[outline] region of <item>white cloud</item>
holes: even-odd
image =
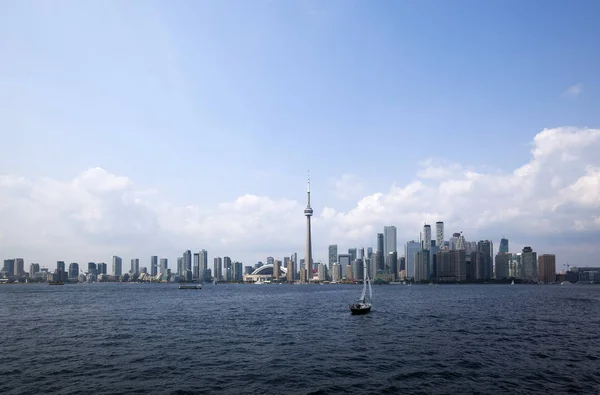
[[[346,201],[356,200],[364,194],[365,190],[365,184],[363,180],[359,177],[355,175],[351,174],[343,174],[340,178],[332,181],[333,186],[334,194],[338,199]]]
[[[265,196],[245,195],[214,207],[204,207],[200,201],[197,205],[183,207],[174,205],[154,191],[143,188],[128,178],[95,167],[68,181],[46,179],[28,180],[16,175],[0,175],[0,254],[7,256],[23,256],[28,262],[37,260],[51,267],[56,259],[80,261],[109,261],[111,254],[146,259],[153,254],[174,258],[186,249],[208,248],[210,256],[227,255],[250,264],[269,255],[284,257],[295,251],[303,255],[305,231],[304,196],[298,196],[298,200],[274,199]],[[320,204],[319,191],[313,190],[313,233],[316,259],[326,259],[326,244],[338,243],[340,248],[374,245],[375,235],[385,225],[393,224],[398,228],[399,242],[417,238],[424,221],[432,224],[439,219],[445,221],[447,236],[462,229],[469,240],[507,236],[513,245],[531,245],[541,253],[572,251],[576,255],[578,243],[587,246],[583,253],[600,252],[600,248],[593,242],[600,234],[600,129],[564,128],[544,129],[534,138],[530,157],[523,158],[524,165],[508,172],[478,172],[458,164],[447,165],[448,173],[441,172],[439,163],[423,162],[415,180],[403,186],[392,186],[389,190],[362,196],[351,210],[341,211]],[[346,174],[336,186],[355,185],[355,179]]]
[[[571,98],[573,99],[578,97],[581,93],[583,89],[582,84],[578,83],[571,86],[570,86],[564,91],[562,96],[566,98]]]

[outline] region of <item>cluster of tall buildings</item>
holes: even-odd
[[[331,281],[348,280],[358,281],[363,279],[361,272],[365,259],[370,277],[385,281],[405,280],[417,282],[439,281],[444,282],[466,282],[485,281],[493,279],[517,279],[527,282],[554,282],[556,278],[556,255],[544,254],[538,257],[531,247],[526,247],[519,253],[510,253],[508,239],[502,238],[498,252],[495,256],[493,242],[489,240],[467,241],[462,233],[455,233],[446,241],[443,221],[438,221],[435,225],[435,237],[432,237],[431,225],[425,224],[418,239],[405,242],[401,257],[397,248],[397,230],[395,226],[385,226],[382,233],[376,234],[376,249],[367,248],[366,256],[364,249],[349,248],[348,253],[340,254],[337,245],[330,245],[328,266]]]

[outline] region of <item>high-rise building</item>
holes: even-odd
[[[337,282],[341,281],[342,277],[341,271],[341,267],[339,263],[334,263],[332,266],[331,278],[332,282]]]
[[[183,257],[178,257],[177,260],[177,274],[181,276],[184,275],[185,269],[184,271],[184,266],[183,261],[184,261]]]
[[[68,278],[73,279],[77,279],[79,275],[79,264],[74,262],[69,265],[69,269]]]
[[[348,254],[339,254],[337,260],[337,261],[342,269],[342,275],[345,275],[346,271],[346,267],[351,264],[350,255]]]
[[[107,274],[107,264],[103,262],[101,262],[97,264],[98,274],[108,275]]]
[[[150,275],[152,276],[156,276],[158,271],[158,256],[151,256],[150,269]]]
[[[512,255],[506,252],[499,252],[495,258],[495,279],[509,279],[509,270],[510,262]]]
[[[491,279],[493,276],[493,253],[492,242],[488,240],[480,240],[477,244],[477,252],[483,254],[483,261],[484,279],[487,280]]]
[[[289,283],[293,282],[294,280],[294,276],[295,272],[294,263],[292,259],[290,259],[287,261],[286,270],[287,268],[286,278]]]
[[[352,262],[352,277],[355,281],[359,281],[363,280],[364,274],[364,265],[362,260],[357,259],[353,261]]]
[[[421,244],[418,242],[413,240],[406,243],[405,249],[406,267],[406,274],[407,278],[413,278],[415,275],[415,256],[417,252],[421,250]]]
[[[88,262],[88,274],[90,274],[94,275],[98,274],[97,265],[93,262]]]
[[[194,253],[193,256],[193,277],[194,279],[198,279],[200,270],[200,254],[198,253]]]
[[[509,251],[509,243],[508,239],[504,238],[502,238],[500,242],[499,252],[506,253],[510,252]]]
[[[302,279],[302,281],[307,280],[305,281],[310,282],[313,276],[313,269],[312,250],[311,227],[311,218],[313,214],[313,210],[310,203],[310,177],[308,177],[307,190],[307,206],[303,213],[307,217],[306,242],[305,260],[306,274],[307,279]]]
[[[113,256],[112,259],[112,271],[113,275],[117,276],[121,276],[122,274],[122,258],[117,256]]]
[[[538,282],[538,274],[537,253],[533,251],[529,245],[523,248],[521,256],[521,264],[523,272],[523,276],[522,277],[524,281],[533,282]]]
[[[166,258],[161,258],[160,261],[159,270],[162,275],[167,274],[168,270],[168,259]]]
[[[368,247],[367,250],[367,258],[369,258],[370,260],[372,253],[373,255],[373,249],[372,247]]]
[[[429,250],[422,249],[415,254],[415,268],[414,281],[417,282],[425,281],[429,281],[430,277],[430,257]]]
[[[467,279],[466,264],[466,254],[465,250],[454,250],[450,252],[450,257],[451,265],[454,271],[457,281],[464,281]]]
[[[437,223],[436,221],[436,246],[441,250],[443,249],[444,245],[444,224],[442,221],[438,221]]]
[[[431,226],[427,224],[425,224],[423,228],[422,247],[422,249],[426,250],[430,250],[431,246]]]
[[[329,247],[329,260],[327,261],[329,268],[330,272],[333,264],[337,262],[337,244],[330,244]]]
[[[232,263],[232,280],[236,282],[242,281],[243,279],[243,263],[237,261]]]
[[[398,275],[398,260],[397,253],[398,252],[394,251],[389,253],[386,257],[385,268],[386,273],[388,273],[392,275],[392,279],[395,281]]]
[[[543,254],[538,257],[539,271],[539,281],[545,283],[552,283],[556,281],[556,258],[554,254]]]
[[[57,261],[57,270],[61,272],[65,272],[65,262],[63,261]]]
[[[232,281],[232,262],[230,257],[226,256],[224,257],[223,258],[223,276],[226,282]]]
[[[397,252],[397,230],[395,226],[384,226],[384,231],[383,235],[384,239],[383,255],[386,257],[393,252]]]
[[[40,270],[40,265],[37,263],[31,263],[30,265],[29,274],[29,278],[34,278],[36,275]]]
[[[131,264],[130,273],[133,275],[139,274],[139,259],[137,258],[132,258],[131,260]]]
[[[200,251],[199,274],[199,275],[202,280],[206,282],[210,281],[209,269],[208,264],[208,255],[207,250],[203,249]]]
[[[349,256],[350,254],[350,258],[351,262],[357,259],[357,249],[355,248],[349,248],[348,251]]]
[[[4,262],[3,270],[2,271],[6,273],[7,276],[13,276],[15,271],[15,259],[5,259]]]
[[[381,251],[382,256],[385,249],[384,242],[384,234],[382,233],[377,233],[377,251]]]
[[[215,257],[213,261],[215,262],[213,264],[214,266],[213,276],[217,282],[222,280],[222,258],[218,257]]]
[[[294,253],[292,253],[290,258],[293,262],[294,264],[293,269],[294,267],[294,271],[293,276],[294,280],[298,279],[299,268],[298,255],[295,251]]]
[[[280,271],[281,263],[279,260],[275,260],[273,266],[273,279],[275,280],[279,280],[281,273]]]
[[[192,271],[192,254],[190,250],[186,250],[183,254],[183,260],[184,270],[187,271]]]

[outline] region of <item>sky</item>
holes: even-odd
[[[398,245],[418,239],[424,223],[445,222],[446,238],[461,230],[469,241],[509,239],[511,253],[530,245],[537,253],[556,253],[558,270],[564,265],[600,265],[600,87],[600,52],[598,48],[600,4],[596,1],[326,1],[129,1],[10,1],[0,3],[0,259],[19,257],[52,269],[57,259],[69,262],[110,262],[112,254],[148,266],[151,254],[169,258],[171,269],[185,250],[207,249],[210,258],[227,255],[250,266],[270,255],[281,259],[293,252],[304,257],[306,180],[310,169],[314,259],[327,261],[327,245],[338,244],[340,249],[376,246],[376,235],[386,224],[398,227]]]

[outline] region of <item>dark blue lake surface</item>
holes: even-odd
[[[252,394],[274,393],[278,394],[481,393],[598,393],[600,386],[600,286],[457,285],[423,286],[374,286],[374,311],[366,316],[351,316],[347,306],[360,295],[361,286],[333,285],[205,285],[202,290],[178,290],[175,284],[81,284],[60,286],[36,285],[0,285],[0,394],[154,393],[161,394],[207,393]]]

